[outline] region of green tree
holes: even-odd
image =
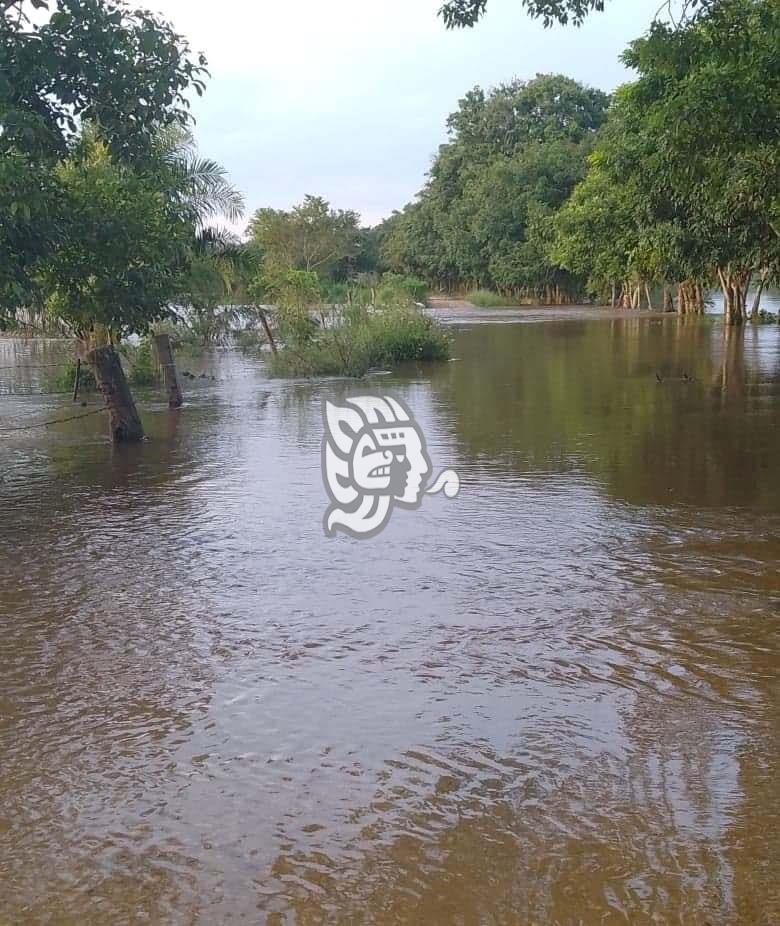
[[[746,296],[752,273],[779,266],[780,238],[775,220],[780,193],[780,6],[773,0],[716,0],[681,30],[656,22],[646,37],[633,42],[624,58],[639,73],[639,78],[622,93],[621,123],[622,143],[602,146],[604,162],[616,183],[635,183],[645,206],[644,224],[652,226],[652,240],[661,267],[679,276],[686,271],[699,280],[714,274],[723,289],[726,321],[737,324],[746,317]]]
[[[40,280],[51,312],[70,326],[75,335],[91,347],[107,342],[114,343],[128,334],[141,332],[167,311],[167,304],[178,288],[178,277],[185,266],[193,229],[187,209],[178,208],[174,198],[165,199],[161,194],[161,177],[157,170],[141,170],[117,161],[102,140],[87,136],[69,158],[56,166],[54,172],[62,199],[60,222],[61,243],[41,266]]]
[[[606,0],[521,0],[521,4],[531,17],[542,19],[545,25],[549,26],[556,22],[565,25],[570,22],[580,25],[591,11],[603,11]],[[448,28],[473,26],[485,13],[488,0],[447,0],[439,11]]]
[[[152,323],[172,314],[171,304],[196,289],[192,279],[201,280],[200,293],[205,287],[202,270],[208,251],[206,242],[214,236],[203,224],[222,212],[233,218],[240,214],[241,198],[227,182],[222,168],[196,156],[188,138],[163,136],[154,142],[149,156],[136,165],[122,162],[113,155],[94,127],[88,126],[71,155],[52,170],[61,195],[60,243],[39,265],[39,282],[50,313],[67,324],[81,343],[81,349],[109,406],[112,433],[117,440],[137,439],[144,433],[113,346],[128,334],[145,334]]]
[[[82,120],[100,126],[115,158],[135,160],[149,149],[160,128],[189,122],[189,106],[185,94],[191,88],[200,93],[204,89],[205,63],[203,56],[193,57],[186,41],[165,20],[141,9],[132,9],[122,0],[0,0],[0,151],[15,150],[29,154],[62,156]],[[28,15],[31,9],[50,10],[50,17],[39,24]]]
[[[335,279],[346,274],[350,262],[360,253],[359,214],[348,210],[333,210],[324,198],[307,195],[302,203],[289,211],[261,208],[254,215],[250,223],[249,230],[253,242],[263,254],[264,272],[269,279],[285,275],[290,269],[316,273],[322,279]]]
[[[604,11],[607,0],[520,0],[520,4],[532,18],[541,19],[547,28],[556,23],[563,25],[572,24],[579,27],[590,13]],[[446,0],[439,12],[448,28],[471,27],[479,21],[486,11],[488,0]],[[673,18],[676,12],[677,22],[682,22],[700,10],[705,9],[718,0],[681,0],[679,7],[671,0],[665,0],[658,12],[666,8]]]
[[[80,124],[95,125],[114,160],[133,164],[150,154],[152,143],[163,127],[188,123],[187,89],[202,93],[206,59],[193,57],[185,40],[166,22],[144,10],[133,10],[120,0],[0,0],[0,249],[0,316],[10,317],[20,305],[36,304],[42,299],[37,284],[39,263],[64,243],[64,229],[74,227],[62,213],[64,206],[52,168],[67,155],[76,142]],[[40,12],[50,10],[50,17],[41,21]]]
[[[608,96],[561,75],[540,75],[530,81],[512,81],[486,94],[479,86],[468,92],[447,122],[449,138],[433,163],[428,181],[417,202],[389,221],[382,233],[381,258],[390,270],[423,275],[430,282],[445,287],[496,287],[515,295],[561,302],[575,296],[579,281],[548,260],[551,219],[586,173],[586,159],[606,114]]]

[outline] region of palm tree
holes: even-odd
[[[168,127],[160,132],[157,139],[156,152],[170,179],[169,191],[177,201],[191,211],[197,235],[205,235],[209,230],[209,223],[221,218],[235,224],[243,216],[245,205],[243,196],[229,181],[226,170],[212,159],[200,157],[197,152],[193,137],[179,127]]]

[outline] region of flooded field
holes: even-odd
[[[149,440],[136,448],[108,445],[101,413],[35,431],[8,429],[91,411],[47,392],[46,372],[66,351],[57,343],[0,340],[0,923],[7,924],[520,924],[775,924],[780,922],[780,795],[778,790],[780,553],[780,327],[747,325],[726,335],[717,320],[564,312],[471,314],[452,312],[455,361],[371,378],[371,388],[405,399],[425,430],[435,472],[451,466],[461,475],[459,498],[427,497],[418,511],[396,511],[384,532],[369,540],[324,537],[321,521],[327,502],[320,471],[321,399],[361,393],[365,383],[272,381],[257,357],[218,350],[188,368],[217,378],[186,381],[187,407],[171,414],[156,392],[138,392]]]

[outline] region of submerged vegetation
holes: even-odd
[[[486,289],[478,289],[467,294],[468,301],[475,306],[483,308],[494,308],[505,307],[510,304],[510,300],[496,292]]]
[[[275,317],[280,342],[271,359],[271,369],[275,374],[301,376],[326,375],[362,376],[371,369],[391,367],[406,361],[444,360],[449,356],[450,339],[443,327],[419,310],[409,293],[416,291],[415,281],[393,278],[374,288],[380,297],[374,304],[361,299],[361,290],[347,289],[345,300],[339,303],[327,303],[317,276],[310,271],[291,270],[277,282],[275,292],[277,306]]]
[[[283,346],[271,360],[271,371],[277,375],[307,376],[326,375],[362,376],[373,369],[386,369],[407,361],[445,360],[450,356],[450,339],[443,327],[414,308],[398,306],[376,308],[361,305],[349,307],[330,306],[323,310],[320,321],[305,332],[290,333]]]

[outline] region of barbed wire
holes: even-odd
[[[65,367],[70,360],[69,358],[57,363],[39,364],[28,364],[21,360],[14,364],[6,366],[0,366],[0,370],[4,370],[24,368],[34,368],[39,369],[56,367],[61,368]]]
[[[106,410],[108,406],[102,406],[86,412],[62,418],[39,422],[27,425],[8,427],[0,427],[0,433],[6,433],[30,430],[38,428],[47,427],[52,425],[76,420],[100,413]]]
[[[70,394],[72,390],[66,390],[44,391],[29,391],[23,392],[19,391],[13,392],[0,392],[0,399],[7,398],[32,397],[41,396],[66,396]]]

